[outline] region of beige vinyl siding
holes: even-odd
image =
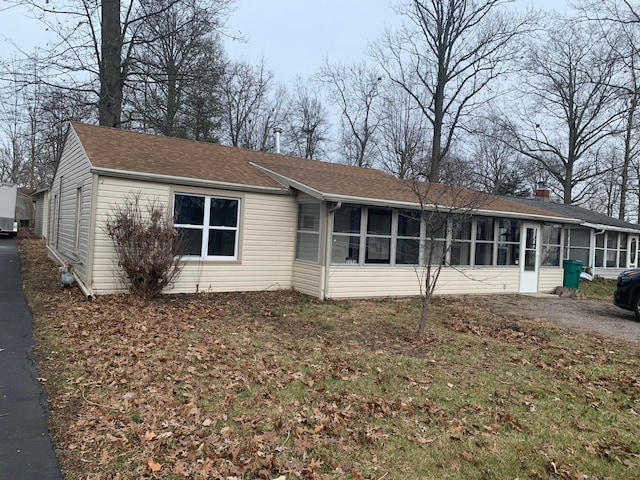
[[[540,268],[539,272],[538,285],[538,292],[543,293],[554,293],[557,286],[563,286],[563,268]]]
[[[420,294],[420,280],[422,273],[421,269],[385,267],[366,267],[332,266],[329,270],[329,284],[327,294],[328,298],[363,298],[381,296],[414,296]],[[481,294],[504,293],[517,293],[519,288],[519,268],[502,268],[470,269],[460,270],[452,268],[443,268],[436,286],[436,295],[455,294]]]
[[[226,291],[251,291],[285,289],[292,288],[292,276],[295,246],[297,205],[293,196],[263,194],[208,191],[206,195],[220,195],[240,198],[241,206],[241,214],[239,238],[238,261],[227,262],[187,260],[184,269],[172,288],[165,293],[181,293],[201,291],[221,292]]]
[[[292,284],[293,288],[300,292],[311,296],[318,297],[321,295],[322,266],[320,265],[309,262],[296,260],[293,265],[293,277]]]
[[[72,263],[76,277],[83,283],[87,284],[87,272],[92,180],[89,161],[74,131],[71,129],[66,139],[63,154],[58,165],[51,187],[51,193],[48,197],[51,204],[56,197],[56,206],[50,205],[49,217],[53,223],[51,230],[52,236],[48,240],[48,244],[57,254],[61,258]],[[81,205],[81,215],[78,233],[78,248],[76,248],[76,207]],[[79,205],[77,201],[77,194],[79,187],[83,193]],[[51,215],[55,209],[55,218]]]
[[[292,196],[174,187],[166,184],[101,177],[98,182],[97,220],[94,264],[93,287],[96,294],[106,294],[125,290],[114,267],[116,261],[111,240],[103,231],[106,215],[130,193],[140,193],[142,202],[155,198],[172,207],[174,192],[239,198],[241,211],[238,252],[238,261],[204,261],[192,259],[186,260],[183,270],[171,288],[166,289],[164,293],[187,293],[207,291],[249,291],[291,288],[295,240],[296,214],[296,202]]]
[[[112,241],[104,231],[107,216],[112,213],[115,206],[122,205],[127,196],[133,194],[139,194],[142,204],[156,198],[166,205],[170,197],[170,185],[148,182],[143,182],[105,177],[101,176],[97,180],[96,211],[96,222],[93,258],[93,280],[92,287],[95,294],[105,294],[126,291],[126,287],[121,284],[120,277],[117,269],[117,262]]]

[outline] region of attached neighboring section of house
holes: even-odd
[[[426,184],[420,196],[406,183],[380,171],[102,127],[71,123],[50,190],[36,196],[36,221],[47,240],[50,253],[61,262],[72,262],[78,282],[89,296],[123,291],[113,246],[104,229],[107,216],[130,194],[139,195],[142,201],[160,199],[174,214],[175,226],[186,240],[185,268],[167,293],[214,291],[249,291],[292,288],[319,298],[351,298],[419,295],[427,261],[426,247],[428,243],[446,252],[436,294],[550,292],[563,282],[562,260],[577,247],[578,230],[588,229],[598,258],[598,232],[573,213],[554,212],[545,204],[479,194],[439,184]],[[451,219],[426,242],[427,228],[421,211],[448,211],[464,198],[479,198],[463,219]],[[616,266],[636,264],[638,225],[625,227],[625,250],[622,236],[616,237]],[[605,233],[602,256],[612,258],[609,236]]]

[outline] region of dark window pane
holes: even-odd
[[[478,217],[476,221],[476,240],[492,241],[494,233],[494,219],[486,217]]]
[[[589,259],[589,249],[571,248],[569,252],[568,258],[574,260],[578,260],[583,262],[583,266],[586,266],[590,264]],[[602,266],[602,262],[603,254],[602,250],[596,250],[596,266]],[[600,265],[597,265],[598,261],[598,254],[600,251]]]
[[[414,211],[400,211],[398,214],[398,236],[414,237],[418,237],[420,233],[420,212]]]
[[[210,219],[209,226],[218,226],[235,227],[237,226],[238,204],[238,200],[228,199],[211,198]]]
[[[499,241],[504,242],[520,242],[520,221],[512,219],[499,219],[498,230]]]
[[[453,235],[453,239],[467,240],[471,240],[471,219],[461,219],[454,222]]]
[[[360,221],[361,207],[353,205],[346,205],[334,212],[334,232],[345,233],[360,233]]]
[[[403,265],[413,265],[418,264],[419,256],[419,239],[398,239],[396,247],[396,264]]]
[[[195,255],[200,256],[202,248],[202,229],[191,229],[179,228],[178,231],[183,240],[184,246],[183,251],[183,255]]]
[[[391,210],[385,209],[378,209],[368,208],[367,234],[391,235],[391,224],[392,214]]]
[[[212,256],[225,256],[232,257],[235,253],[235,231],[225,230],[210,230],[209,235],[208,250],[207,255]]]
[[[477,243],[475,251],[475,265],[493,265],[493,243]]]
[[[470,265],[470,243],[466,242],[453,242],[451,249],[451,256],[450,265]]]
[[[390,263],[390,249],[391,239],[387,238],[373,237],[368,237],[366,240],[366,248],[365,263],[373,263],[386,264]]]
[[[607,232],[607,248],[610,249],[617,249],[618,243],[618,236],[617,232]]]
[[[425,223],[426,237],[430,239],[432,238],[445,239],[446,237],[447,219],[447,215],[442,214],[437,212],[425,212]],[[470,235],[470,229],[471,225],[469,222],[469,237]]]
[[[175,195],[174,217],[176,224],[189,225],[203,225],[205,197],[201,197],[186,195]]]

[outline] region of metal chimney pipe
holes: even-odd
[[[280,148],[280,135],[282,132],[282,128],[278,127],[273,128],[273,132],[275,136],[275,149],[276,153],[280,154],[281,153]]]

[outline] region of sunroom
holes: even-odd
[[[561,261],[564,230],[559,222],[532,221],[517,213],[490,215],[480,211],[461,215],[412,209],[350,203],[317,202],[309,199],[299,202],[296,247],[296,264],[299,271],[317,268],[324,271],[324,283],[318,287],[330,298],[388,295],[419,295],[426,264],[442,266],[437,293],[513,293],[555,288],[562,279]]]

